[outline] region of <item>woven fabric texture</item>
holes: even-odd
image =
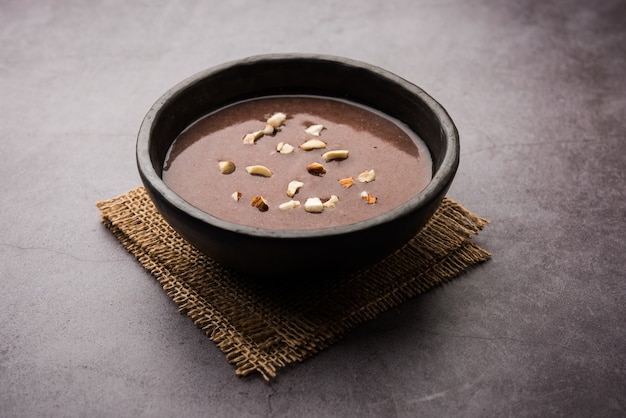
[[[120,196],[97,203],[103,223],[117,238],[160,283],[182,312],[186,313],[224,353],[228,361],[236,367],[236,374],[244,376],[257,371],[266,381],[276,377],[278,370],[292,363],[303,361],[336,342],[357,326],[375,317],[386,310],[456,277],[467,269],[491,258],[490,253],[471,240],[488,222],[449,198],[445,198],[429,223],[404,247],[373,266],[345,277],[295,285],[262,283],[229,270],[198,251],[175,232],[160,215],[142,186]]]

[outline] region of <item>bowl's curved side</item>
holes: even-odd
[[[374,262],[405,244],[430,218],[450,186],[456,172],[459,160],[459,139],[457,130],[444,108],[417,86],[387,71],[371,65],[343,58],[321,55],[279,54],[252,57],[218,66],[194,75],[166,92],[148,112],[139,130],[137,142],[137,164],[142,181],[159,211],[175,230],[200,250],[227,266],[257,275],[279,275],[302,270],[302,266],[311,264],[312,253],[325,271],[344,271],[353,270]],[[168,149],[181,131],[204,115],[234,102],[261,96],[287,94],[306,94],[340,98],[375,108],[403,122],[426,142],[433,159],[433,179],[424,191],[401,206],[380,216],[355,224],[324,230],[302,231],[275,231],[233,224],[216,218],[192,206],[170,190],[160,178]]]

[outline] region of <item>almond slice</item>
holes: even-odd
[[[320,177],[326,174],[326,170],[321,164],[317,163],[313,163],[307,166],[307,171],[312,175],[314,175]]]
[[[247,165],[246,170],[249,174],[254,175],[265,177],[271,177],[272,173],[270,169],[262,165],[254,165],[252,166],[248,166]]]
[[[314,124],[305,129],[305,133],[317,136],[320,136],[321,132],[324,128],[324,126],[320,124]]]
[[[349,154],[349,150],[332,150],[323,154],[322,157],[325,161],[339,160],[343,160],[348,158]]]
[[[221,173],[224,174],[230,174],[234,172],[235,170],[235,164],[231,161],[224,160],[220,160],[219,162],[218,160],[218,167]]]
[[[321,149],[326,148],[327,144],[323,141],[318,139],[310,139],[299,146],[303,150],[308,151],[316,149]]]
[[[285,210],[294,209],[300,207],[301,205],[300,201],[295,200],[291,200],[287,202],[285,202],[279,205],[279,209],[281,210]]]

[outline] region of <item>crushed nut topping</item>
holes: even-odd
[[[279,205],[279,209],[281,210],[285,210],[294,209],[300,207],[301,205],[300,201],[294,200],[290,200]]]
[[[287,194],[289,197],[293,197],[300,189],[300,188],[304,186],[304,183],[296,180],[289,182],[287,189]]]
[[[277,129],[286,121],[287,117],[285,113],[279,112],[277,112],[267,119],[266,123],[276,129]]]
[[[261,196],[256,196],[252,199],[251,204],[251,206],[256,207],[259,211],[264,212],[268,211],[269,207],[268,202]]]
[[[269,124],[266,124],[265,128],[263,130],[264,135],[272,135],[276,132],[276,128]]]
[[[317,136],[320,136],[321,132],[324,128],[324,126],[320,124],[314,124],[305,129],[305,133]]]
[[[221,173],[224,174],[230,174],[234,172],[236,167],[235,168],[235,164],[231,161],[224,160],[220,160],[219,162],[218,160],[218,167]]]
[[[276,147],[277,151],[281,154],[286,154],[293,153],[296,149],[291,145],[287,143],[281,142],[279,142]]]
[[[267,119],[266,124],[263,130],[256,131],[251,133],[247,133],[243,138],[243,143],[248,145],[255,144],[257,140],[261,138],[265,135],[270,135],[274,134],[285,121],[287,117],[284,113],[278,112],[273,115]]]
[[[260,138],[264,136],[264,132],[265,131],[262,130],[258,131],[246,134],[243,138],[243,143],[246,144],[255,144],[256,141]]]
[[[265,177],[271,177],[272,173],[270,169],[262,165],[254,165],[252,166],[248,166],[247,165],[246,170],[249,174],[254,175]]]
[[[326,170],[323,165],[322,165],[318,163],[313,163],[307,166],[307,171],[312,175],[321,177],[321,176],[325,175],[327,171]]]
[[[304,205],[305,211],[306,211],[310,213],[319,213],[323,212],[324,208],[324,206],[320,198],[316,197],[312,197],[307,199]]]
[[[339,198],[335,195],[331,195],[331,197],[323,202],[323,206],[326,208],[334,208],[337,203],[339,202]]]
[[[369,204],[373,204],[377,202],[377,198],[366,191],[362,191],[364,192],[361,192],[361,196],[362,200],[363,200]]]
[[[372,182],[376,179],[376,175],[375,171],[373,169],[369,170],[366,170],[359,174],[357,178],[359,182],[366,183]]]
[[[287,118],[286,113],[278,112],[268,118],[264,129],[259,131],[246,134],[243,139],[244,144],[254,144],[257,140],[265,135],[272,135],[279,131]],[[326,208],[334,208],[339,201],[339,196],[332,195],[328,198],[311,197],[307,199],[303,205],[306,212],[315,213],[321,213]],[[334,149],[326,152],[321,155],[325,162],[346,160],[349,156],[349,151],[345,149]],[[327,148],[327,143],[317,138],[312,138],[301,144],[299,148],[304,151],[308,151]],[[248,174],[266,177],[270,177],[274,174],[268,167],[261,165],[252,165],[245,168]],[[315,162],[308,165],[306,169],[309,174],[320,177],[327,175],[327,170],[322,164]],[[255,207],[263,213],[269,210],[269,205],[266,199],[259,195],[252,199],[251,206]],[[360,183],[368,183],[377,179],[374,169],[362,171],[356,178]],[[218,163],[219,170],[224,174],[232,174],[235,170],[235,162],[221,159]],[[286,193],[292,199],[305,184],[301,181],[293,180],[288,184]],[[296,151],[295,147],[285,142],[277,142],[276,151],[281,154],[288,154]],[[305,133],[316,136],[320,136],[325,127],[319,123],[306,127]],[[291,199],[277,206],[281,210],[288,210],[297,208],[302,205],[300,201]],[[356,183],[354,177],[347,177],[337,180],[343,188],[348,189]],[[359,196],[368,204],[373,204],[377,202],[377,198],[365,190]],[[232,200],[239,201],[242,195],[238,190],[231,194]]]
[[[327,152],[322,155],[322,158],[327,162],[334,160],[342,160],[347,159],[349,155],[349,151],[347,150],[332,150]]]
[[[348,188],[355,184],[355,180],[351,177],[346,177],[348,178],[343,178],[338,180],[338,181],[343,187],[347,189]]]
[[[310,139],[299,146],[303,150],[308,151],[316,149],[322,149],[326,148],[327,144],[323,141],[318,139]]]

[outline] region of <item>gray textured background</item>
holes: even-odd
[[[625,416],[626,175],[626,2],[617,0],[581,1],[410,0],[362,1],[34,1],[0,0],[0,417],[296,416],[300,417],[517,416]],[[140,184],[134,161],[135,136],[145,112],[165,90],[191,74],[226,61],[269,52],[307,52],[339,55],[379,65],[417,84],[440,101],[456,122],[462,138],[461,165],[449,196],[493,222],[476,241],[494,253],[493,260],[452,283],[406,303],[358,329],[336,345],[305,362],[283,370],[270,386],[257,377],[238,379],[220,351],[173,304],[158,285],[100,224],[95,202],[118,195]]]

